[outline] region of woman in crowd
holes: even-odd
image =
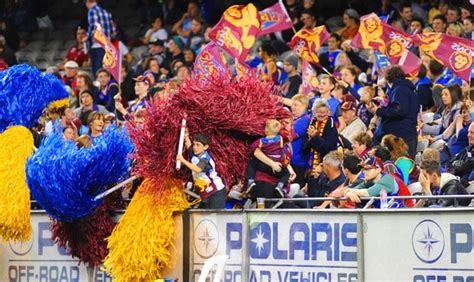
[[[98,112],[93,112],[89,114],[87,123],[89,128],[89,133],[88,135],[93,139],[103,134],[104,127],[105,123],[104,115]]]
[[[403,182],[407,185],[418,181],[419,171],[413,159],[408,156],[408,146],[402,138],[390,134],[384,136],[382,140],[382,145],[390,151],[391,155],[391,159],[395,164],[400,172]]]
[[[359,101],[360,100],[360,96],[359,92],[362,87],[362,85],[358,82],[358,78],[359,70],[354,66],[347,66],[343,68],[342,67],[341,73],[342,81],[338,82],[340,83],[347,88],[347,91]]]

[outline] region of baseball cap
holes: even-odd
[[[341,110],[345,111],[346,110],[352,110],[356,111],[357,110],[357,106],[356,103],[355,103],[351,101],[347,101],[349,102],[344,102],[341,107]]]
[[[148,77],[144,76],[145,75],[141,75],[135,78],[133,78],[134,81],[139,82],[143,82],[149,86],[151,86],[151,82]]]
[[[64,66],[66,67],[64,68],[79,68],[79,67],[78,63],[72,60],[68,61],[67,61]]]
[[[299,60],[298,56],[292,54],[292,55],[287,56],[284,61],[284,63],[286,63],[293,66],[296,70],[298,68],[298,64]]]
[[[151,41],[150,40],[149,45],[162,46],[164,46],[164,44],[163,40],[157,39],[153,41]]]
[[[384,166],[382,160],[378,157],[373,156],[364,161],[359,164],[360,167],[364,169],[377,168],[381,168],[379,169],[384,170]]]
[[[352,9],[348,9],[343,13],[345,14],[351,18],[355,19],[356,20],[360,20],[360,16],[358,12],[356,10]]]

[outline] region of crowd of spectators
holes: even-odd
[[[231,188],[233,200],[241,204],[247,199],[263,198],[346,197],[351,201],[335,203],[325,201],[287,202],[284,207],[359,207],[363,204],[360,198],[366,196],[419,194],[434,195],[468,194],[474,192],[474,126],[471,121],[474,116],[474,93],[469,83],[461,80],[437,61],[426,56],[418,50],[413,50],[424,62],[417,77],[409,77],[396,65],[379,74],[375,71],[373,53],[353,47],[351,40],[357,34],[361,15],[374,11],[394,26],[409,33],[435,31],[473,40],[473,4],[461,1],[352,1],[286,0],[285,5],[296,30],[325,24],[331,33],[329,40],[318,52],[322,68],[317,69],[319,85],[307,94],[303,94],[300,59],[287,45],[294,33],[291,29],[260,37],[248,60],[256,67],[259,80],[273,81],[282,94],[281,102],[292,112],[292,121],[269,121],[264,144],[276,142],[287,145],[270,149],[272,156],[277,150],[281,157],[271,157],[262,147],[255,145],[248,178]],[[45,136],[61,130],[68,140],[84,140],[86,135],[93,138],[101,133],[104,127],[133,118],[139,125],[143,120],[141,113],[151,96],[166,100],[181,83],[192,76],[193,62],[203,45],[209,42],[208,32],[227,6],[220,2],[210,7],[208,2],[150,1],[137,1],[142,27],[142,38],[128,40],[109,12],[100,5],[100,1],[86,0],[88,24],[76,27],[76,45],[70,46],[62,66],[46,70],[60,76],[70,92],[70,106],[58,113],[47,113],[36,128],[38,136]],[[123,58],[120,85],[102,65],[103,50],[93,38],[94,23],[100,23],[107,37],[119,44]],[[7,10],[0,21],[0,65],[16,64],[14,53],[20,46],[14,30],[26,26],[11,21],[16,18]],[[396,201],[394,206],[401,207],[440,205],[452,205],[454,201]],[[139,58],[133,58],[128,49],[146,45],[148,51]],[[275,128],[290,132],[289,136],[280,136]],[[256,2],[259,10],[273,3]],[[467,206],[471,200],[459,202]]]

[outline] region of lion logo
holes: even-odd
[[[242,8],[241,6],[237,5],[232,6],[225,11],[223,15],[224,19],[228,22],[234,27],[241,28],[242,35],[239,41],[242,41],[242,44],[245,49],[250,49],[254,45],[256,38],[255,34],[258,33],[260,26],[260,22],[258,18],[258,10],[253,4],[249,4]],[[255,32],[251,32],[253,27],[254,31]]]
[[[382,23],[380,19],[376,14],[373,13],[361,19],[361,23],[359,28],[359,32],[361,36],[361,43],[364,48],[373,49],[378,49],[383,52],[385,48],[385,43],[382,39],[383,32],[383,28]],[[373,47],[379,45],[377,48]]]
[[[404,46],[402,42],[400,40],[396,39],[395,39],[391,41],[388,46],[388,56],[391,57],[400,57],[402,54],[404,50]]]
[[[320,36],[325,26],[320,26],[313,29],[304,29],[298,32],[295,36],[298,40],[295,50],[304,60],[311,62],[315,62],[315,63],[319,62],[319,58],[317,56],[317,52],[320,47]]]
[[[416,36],[421,42],[422,43],[418,46],[427,54],[431,56],[435,56],[432,53],[438,49],[441,43],[442,39],[442,35],[439,33],[420,33],[422,34],[417,34]]]
[[[450,56],[449,60],[450,64],[456,71],[460,72],[465,70],[471,67],[472,63],[472,57],[468,54],[465,52],[460,51],[456,51]]]

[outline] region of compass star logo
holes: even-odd
[[[206,259],[211,257],[217,252],[219,243],[218,229],[214,222],[208,219],[203,219],[196,225],[194,233],[194,244],[195,250],[199,256]]]
[[[256,238],[253,238],[251,241],[256,244],[256,247],[258,251],[258,254],[260,257],[262,249],[264,248],[264,244],[269,242],[269,240],[264,238],[264,232],[262,232],[262,229],[260,225],[257,235],[256,233]]]
[[[440,226],[435,222],[431,220],[423,220],[416,226],[413,232],[412,237],[412,246],[416,256],[423,262],[431,264],[437,261],[441,256],[444,250],[445,246],[445,240],[444,235]]]

